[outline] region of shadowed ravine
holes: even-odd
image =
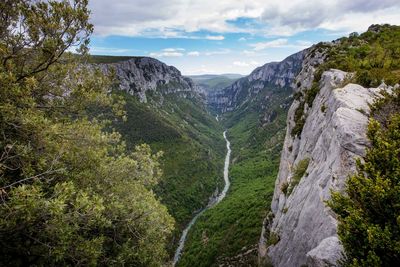
[[[176,264],[179,260],[184,247],[188,232],[194,224],[200,215],[206,211],[208,209],[218,204],[221,200],[225,198],[227,192],[230,186],[229,173],[229,168],[231,152],[230,143],[226,136],[226,131],[224,131],[223,136],[226,142],[227,153],[226,154],[224,166],[224,174],[223,172],[225,185],[223,189],[223,190],[215,199],[211,200],[209,204],[192,218],[192,219],[185,229],[183,230],[182,235],[179,242],[179,245],[176,251],[174,256],[173,265],[175,266]]]

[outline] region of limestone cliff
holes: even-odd
[[[249,75],[240,79],[231,85],[222,90],[211,92],[207,95],[208,104],[215,110],[220,113],[234,110],[245,103],[251,100],[253,96],[257,95],[260,91],[268,86],[282,88],[291,86],[293,81],[301,69],[303,58],[305,52],[302,51],[288,57],[282,61],[269,63],[257,68]]]
[[[163,95],[171,93],[182,93],[183,98],[193,93],[198,96],[203,93],[201,89],[193,83],[193,81],[189,78],[182,76],[180,71],[174,67],[168,65],[153,58],[145,57],[134,57],[134,58],[116,63],[104,64],[99,65],[104,71],[108,71],[110,68],[114,68],[119,82],[119,88],[129,93],[138,97],[141,102],[147,102],[147,95],[148,91],[157,92]]]
[[[261,237],[259,253],[276,267],[313,266],[334,266],[341,255],[342,249],[336,233],[337,223],[334,213],[326,206],[325,201],[330,198],[330,190],[342,190],[347,177],[356,171],[356,158],[362,157],[368,144],[366,136],[366,129],[368,122],[369,103],[379,95],[380,90],[391,90],[383,85],[379,88],[365,88],[356,84],[347,84],[351,74],[332,69],[323,73],[319,85],[319,90],[311,106],[300,104],[304,97],[294,101],[288,113],[287,130],[281,157],[280,167],[271,207],[272,211],[265,221],[265,228]],[[314,48],[313,53],[307,53],[303,62],[302,70],[297,77],[296,82],[299,91],[304,92],[311,87],[316,66],[324,61],[324,51],[317,52]],[[305,122],[300,134],[293,136],[293,129],[300,118],[295,116],[298,108],[304,109],[302,115]],[[298,170],[303,167],[303,171]]]

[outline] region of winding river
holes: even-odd
[[[187,226],[183,231],[179,242],[179,245],[175,253],[173,261],[173,262],[174,267],[179,260],[186,241],[187,235],[189,231],[196,221],[200,215],[206,211],[208,209],[216,205],[223,199],[224,199],[230,186],[229,173],[229,169],[231,152],[230,143],[226,136],[227,131],[223,131],[223,136],[226,142],[227,153],[226,154],[224,166],[224,171],[223,173],[225,185],[221,193],[212,201],[202,210],[194,216]]]

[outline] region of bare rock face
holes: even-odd
[[[208,104],[218,111],[223,113],[224,112],[231,111],[248,101],[254,96],[258,94],[261,90],[267,86],[271,86],[281,88],[290,87],[301,69],[304,55],[306,50],[304,50],[288,57],[282,61],[269,63],[257,68],[249,75],[238,80],[230,86],[219,91],[210,92],[207,96]]]
[[[337,262],[342,256],[342,248],[339,240],[336,236],[332,236],[324,239],[320,242],[318,246],[307,253],[307,266],[322,267],[332,266],[336,266]]]
[[[179,70],[172,66],[169,66],[155,59],[147,57],[134,57],[134,58],[122,62],[107,64],[99,64],[100,68],[107,72],[113,67],[119,82],[119,88],[129,93],[138,97],[141,102],[147,102],[147,98],[146,93],[149,91],[157,91],[163,95],[172,93],[183,92],[183,98],[188,94],[203,94],[202,90],[189,78],[182,76]]]
[[[356,84],[345,84],[351,74],[338,70],[333,69],[323,73],[319,86],[320,90],[311,107],[306,112],[307,118],[300,136],[292,137],[291,132],[295,124],[294,114],[299,104],[299,100],[294,102],[289,111],[287,125],[287,131],[281,158],[280,167],[271,207],[272,211],[271,219],[267,226],[267,232],[275,236],[278,241],[267,248],[264,240],[260,246],[260,252],[267,256],[272,264],[277,267],[289,267],[305,265],[312,266],[334,266],[341,255],[342,249],[337,236],[337,221],[333,212],[326,206],[325,201],[330,199],[330,191],[343,190],[347,177],[356,171],[356,158],[364,157],[365,149],[369,144],[366,135],[366,128],[368,123],[369,103],[379,95],[379,90],[388,89],[385,85],[380,88],[365,88]],[[305,62],[305,67],[298,77],[298,81],[305,83],[304,87],[311,86],[314,68],[309,62]],[[304,173],[297,185],[292,180],[299,163],[308,161]]]

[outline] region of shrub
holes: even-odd
[[[400,262],[400,171],[400,114],[387,113],[387,121],[379,122],[371,118],[367,134],[372,146],[368,149],[363,162],[357,160],[358,173],[350,177],[346,183],[345,193],[332,192],[332,200],[327,203],[338,216],[338,234],[344,247],[346,256],[343,262],[343,266],[399,266]],[[379,101],[372,110],[376,113],[380,108],[384,107],[383,103],[389,101],[387,96],[384,100]]]
[[[310,159],[308,158],[304,158],[306,159],[301,160],[296,166],[293,172],[292,183],[297,182],[297,184],[304,175],[309,165]]]
[[[304,158],[306,159],[301,160],[296,166],[293,171],[293,175],[291,181],[290,180],[290,185],[288,189],[288,194],[290,195],[293,190],[299,183],[301,179],[306,173],[306,171],[309,165],[310,159],[308,158]]]
[[[270,232],[269,237],[267,241],[267,247],[272,245],[276,245],[280,240],[280,238],[278,234],[279,233],[274,232]]]
[[[324,103],[321,107],[321,112],[325,113],[327,108]]]
[[[288,191],[289,185],[289,183],[288,182],[284,182],[281,186],[280,188],[282,193],[284,193],[286,196]]]
[[[299,136],[301,133],[305,123],[304,112],[305,103],[304,101],[300,101],[300,103],[297,109],[296,109],[294,117],[295,125],[291,132],[292,137]]]
[[[314,82],[312,86],[309,90],[306,91],[305,100],[309,107],[312,107],[313,102],[318,93],[320,89],[319,87],[319,83],[318,82]]]

